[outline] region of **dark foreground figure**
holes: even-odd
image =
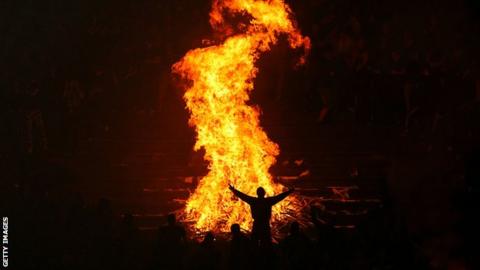
[[[253,222],[252,235],[252,239],[256,245],[263,246],[271,244],[270,220],[271,216],[271,207],[284,199],[295,190],[292,188],[287,191],[275,196],[271,197],[265,197],[265,191],[261,186],[257,190],[257,198],[247,195],[237,190],[230,184],[229,188],[234,194],[242,200],[250,205],[252,214]]]

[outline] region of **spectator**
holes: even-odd
[[[162,269],[179,269],[182,265],[182,258],[184,257],[186,240],[186,234],[185,230],[181,225],[177,224],[175,214],[169,214],[167,217],[167,225],[159,227],[158,234],[158,246],[157,255]]]
[[[311,267],[310,263],[311,259],[310,255],[311,245],[310,240],[301,232],[299,222],[292,222],[290,226],[290,233],[280,244],[282,251],[283,256],[282,257],[285,263],[285,269],[310,269]]]
[[[257,190],[257,198],[249,196],[237,190],[230,184],[229,188],[234,194],[242,200],[250,205],[253,219],[252,238],[256,246],[264,247],[268,247],[271,242],[270,226],[271,210],[272,206],[284,199],[294,191],[293,188],[276,196],[270,197],[265,198],[265,191],[261,186]]]
[[[230,249],[228,261],[229,269],[248,269],[252,267],[250,264],[252,254],[251,253],[251,245],[250,241],[247,236],[243,233],[241,231],[239,224],[232,224],[231,227],[231,234]]]

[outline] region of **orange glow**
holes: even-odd
[[[256,187],[263,186],[269,197],[284,190],[282,186],[273,182],[268,169],[274,164],[279,153],[279,146],[270,140],[260,126],[259,119],[260,109],[247,105],[249,94],[253,89],[253,80],[259,70],[254,66],[261,53],[268,51],[276,43],[280,34],[286,35],[292,48],[304,47],[305,55],[299,60],[302,64],[310,47],[310,39],[302,36],[291,19],[291,9],[281,0],[214,0],[210,14],[210,23],[217,32],[229,35],[221,44],[204,48],[193,49],[173,66],[173,71],[191,83],[184,95],[187,107],[191,114],[189,124],[194,127],[197,133],[197,139],[194,150],[205,149],[205,159],[209,164],[209,173],[200,180],[195,192],[188,199],[185,210],[186,219],[195,222],[194,227],[200,231],[229,231],[231,223],[239,223],[243,229],[249,229],[252,222],[248,205],[236,199],[228,189],[229,182],[242,192],[255,196]],[[298,197],[291,196],[273,208],[272,215],[273,222],[281,220],[283,214],[290,211],[298,211]],[[233,34],[234,30],[227,25],[223,18],[224,13],[249,15],[249,24],[239,33]]]

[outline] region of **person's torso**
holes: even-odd
[[[265,222],[269,222],[271,215],[271,206],[266,199],[257,199],[254,204],[251,205],[252,214],[252,218],[253,218],[255,222],[261,222],[259,223]]]

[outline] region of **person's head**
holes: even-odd
[[[239,234],[241,230],[240,229],[240,225],[235,223],[236,224],[232,224],[231,227],[231,234],[233,235],[237,235]]]
[[[264,198],[266,193],[265,192],[264,188],[262,187],[257,188],[257,191],[256,191],[258,198]]]
[[[167,224],[171,226],[175,225],[176,221],[176,219],[175,214],[171,213],[172,214],[168,214],[167,219]]]
[[[210,231],[208,232],[207,232],[203,241],[203,244],[209,245],[213,244],[215,238],[213,233]]]
[[[290,233],[291,235],[295,235],[299,234],[300,230],[300,227],[298,222],[295,221],[291,223],[290,228]]]

